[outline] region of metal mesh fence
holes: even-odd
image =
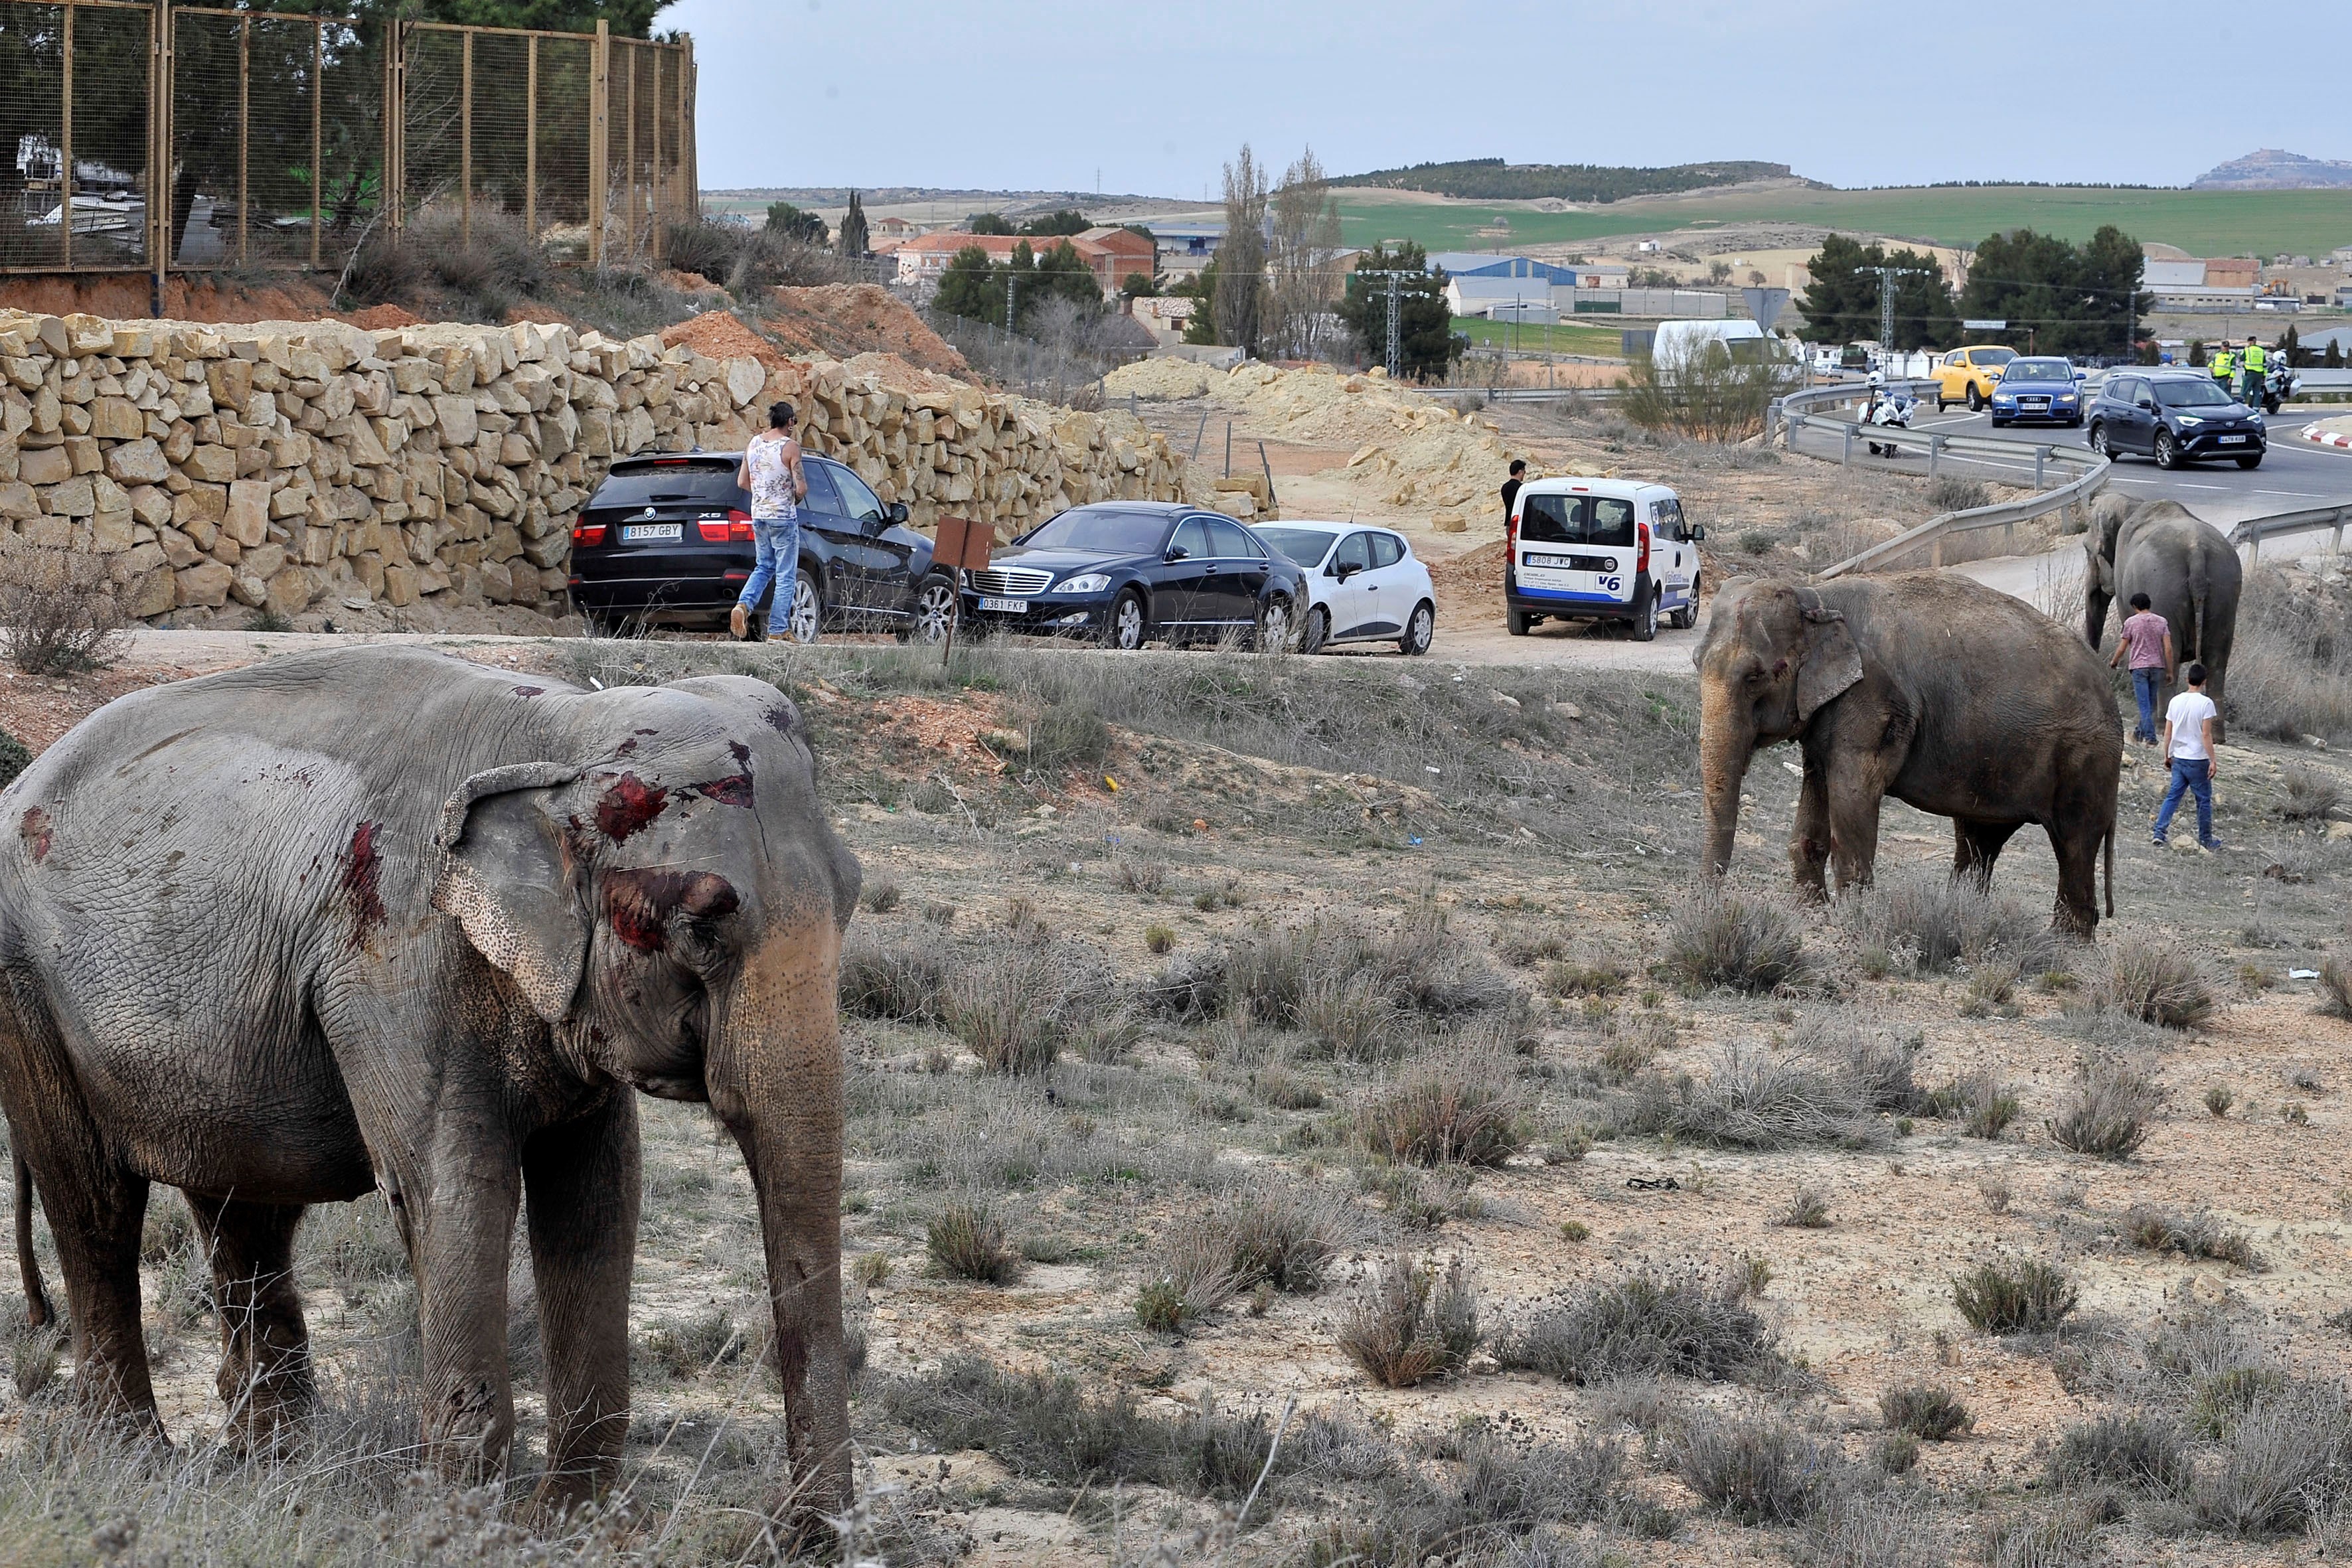
[[[0,0],[0,148],[15,152],[0,161],[0,271],[81,271],[341,266],[373,230],[444,214],[465,240],[489,230],[545,244],[557,260],[627,263],[656,260],[667,224],[694,214],[691,47],[599,36],[358,20],[111,0]]]

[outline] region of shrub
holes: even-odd
[[[1882,1392],[1878,1402],[1883,1419],[1888,1429],[1904,1432],[1925,1441],[1941,1441],[1970,1427],[1974,1419],[1963,1402],[1948,1389],[1939,1384],[1916,1383],[1888,1388]]]
[[[1138,1319],[1145,1327],[1175,1333],[1227,1303],[1243,1288],[1227,1245],[1213,1226],[1198,1221],[1178,1222],[1163,1237],[1137,1302]]]
[[[1696,1493],[1722,1513],[1745,1524],[1789,1524],[1806,1521],[1850,1487],[1849,1468],[1834,1447],[1813,1440],[1783,1416],[1768,1413],[1741,1416],[1702,1411],[1693,1413],[1673,1451],[1675,1470]]]
[[[1665,1133],[1723,1146],[1766,1150],[1810,1144],[1863,1145],[1882,1140],[1884,1131],[1872,1116],[1865,1090],[1841,1069],[1826,1069],[1801,1055],[1777,1056],[1757,1047],[1734,1045],[1717,1056],[1706,1080],[1681,1076],[1670,1081],[1653,1078],[1642,1084],[1620,1116],[1626,1131]]]
[[[1355,1118],[1359,1137],[1370,1150],[1389,1159],[1426,1166],[1454,1163],[1476,1166],[1499,1166],[1525,1144],[1522,1121],[1528,1101],[1507,1060],[1496,1052],[1474,1047],[1450,1048],[1422,1058],[1367,1100]]]
[[[1317,1290],[1332,1258],[1355,1240],[1360,1228],[1355,1212],[1347,1204],[1314,1189],[1287,1184],[1264,1183],[1227,1195],[1211,1212],[1212,1220],[1226,1249],[1240,1289],[1264,1282],[1287,1293],[1303,1294]]]
[[[1109,728],[1100,714],[1091,707],[1080,703],[1058,702],[1046,706],[1028,728],[1028,766],[1040,773],[1058,773],[1074,765],[1097,766],[1108,753],[1111,739]]]
[[[2284,1389],[2257,1402],[2231,1429],[2218,1464],[2196,1487],[2197,1515],[2208,1527],[2242,1536],[2273,1536],[2308,1526],[2319,1507],[2343,1498],[2342,1468],[2352,1442],[2352,1415],[2340,1391],[2326,1384],[2305,1384]]]
[[[1309,994],[1361,977],[1366,991],[1391,1007],[1433,1019],[1450,1019],[1503,1006],[1515,994],[1511,982],[1479,948],[1453,929],[1447,910],[1423,902],[1391,928],[1377,931],[1346,918],[1320,914],[1297,924],[1265,926],[1236,936],[1217,952],[1178,955],[1151,986],[1152,999],[1161,1010],[1186,1020],[1238,1011],[1254,1020],[1287,1027],[1305,1027]]]
[[[1746,1281],[1738,1276],[1717,1278],[1688,1267],[1660,1270],[1644,1268],[1609,1281],[1591,1281],[1498,1339],[1496,1359],[1506,1368],[1534,1371],[1578,1384],[1629,1376],[1678,1375],[1721,1382],[1771,1357],[1770,1334],[1762,1319],[1746,1304]]]
[[[1329,1500],[1334,1481],[1377,1482],[1362,1505],[1339,1510],[1340,1519],[1318,1530],[1300,1556],[1308,1563],[1350,1563],[1364,1568],[1420,1568],[1433,1561],[1479,1568],[1605,1568],[1619,1559],[1605,1548],[1608,1526],[1655,1539],[1672,1534],[1676,1521],[1670,1512],[1627,1494],[1631,1468],[1623,1444],[1607,1437],[1518,1443],[1481,1426],[1448,1434],[1446,1457],[1457,1467],[1441,1479],[1414,1468],[1399,1470],[1389,1445],[1362,1435],[1360,1426],[1320,1420],[1298,1435],[1302,1479],[1312,1479],[1316,1501]],[[1562,1531],[1587,1522],[1604,1526],[1601,1539],[1588,1542]],[[1382,1462],[1377,1471],[1357,1455],[1377,1452]],[[1332,1444],[1330,1459],[1318,1450]]]
[[[1175,931],[1164,923],[1155,923],[1146,925],[1143,939],[1147,950],[1156,955],[1163,955],[1169,952],[1174,945]]]
[[[1869,942],[1908,957],[1918,973],[1946,973],[1961,966],[1974,969],[2000,959],[2011,973],[2035,973],[2057,963],[2061,952],[2046,919],[1992,891],[1973,878],[1927,871],[1882,877],[1863,897],[1840,903],[1850,929]]]
[[[2341,800],[2341,785],[2334,775],[2305,764],[2290,763],[2282,768],[2284,796],[2280,807],[2282,815],[2289,820],[2309,820],[2324,818]]]
[[[1690,984],[1752,993],[1769,992],[1796,980],[1806,968],[1800,931],[1794,917],[1778,905],[1759,898],[1713,888],[1693,895],[1675,909],[1670,924],[1665,962]]]
[[[1342,1319],[1339,1335],[1340,1347],[1378,1384],[1391,1388],[1410,1387],[1460,1368],[1481,1341],[1476,1294],[1458,1258],[1452,1262],[1442,1279],[1433,1267],[1417,1266],[1401,1252],[1358,1296]]]
[[[1021,1261],[1010,1245],[1004,1226],[988,1205],[973,1202],[950,1202],[928,1225],[926,1246],[933,1272],[943,1277],[1002,1285],[1017,1279]]]
[[[664,1320],[648,1328],[641,1342],[646,1359],[658,1373],[675,1380],[691,1379],[739,1358],[745,1347],[744,1337],[731,1316],[716,1309],[693,1318]]]
[[[2145,1204],[2133,1205],[2125,1215],[2124,1233],[2137,1248],[2152,1251],[2171,1250],[2189,1258],[2209,1258],[2232,1263],[2251,1270],[2259,1270],[2263,1265],[2246,1232],[2221,1221],[2204,1210],[2185,1216]]]
[[[2078,1289],[2061,1268],[2038,1260],[2027,1259],[2011,1268],[1990,1263],[1983,1264],[1952,1280],[1955,1305],[1969,1325],[1979,1331],[1999,1335],[2053,1331],[2078,1303]]]
[[[945,1452],[975,1447],[989,1452],[1015,1475],[1076,1487],[1123,1481],[1163,1486],[1185,1494],[1238,1499],[1247,1494],[1273,1452],[1273,1423],[1263,1411],[1230,1415],[1203,1401],[1198,1412],[1166,1416],[1142,1409],[1125,1388],[1099,1395],[1087,1392],[1073,1375],[1007,1372],[975,1355],[949,1356],[934,1373],[893,1378],[877,1392],[881,1413]],[[1278,1458],[1276,1475],[1291,1468]]]
[[[2149,1024],[2175,1029],[2187,1028],[2210,1017],[2215,1004],[2213,994],[2194,957],[2185,949],[2170,942],[2126,936],[2107,944],[2104,964],[2094,970],[2086,995],[2094,1005]]]
[[[2220,1439],[2228,1437],[2242,1417],[2263,1400],[2284,1391],[2291,1385],[2285,1373],[2273,1366],[2255,1363],[2219,1366],[2195,1374],[2187,1417],[2189,1427],[2202,1438]]]
[[[2107,1415],[2072,1426],[2063,1433],[2046,1464],[2050,1480],[2060,1487],[2114,1486],[2147,1493],[2172,1495],[2186,1493],[2194,1474],[2185,1436],[2178,1426],[2162,1417],[2136,1415],[2124,1416]]]
[[[2119,1160],[2129,1157],[2146,1139],[2148,1121],[2160,1103],[2161,1092],[2150,1075],[2117,1058],[2099,1056],[2085,1062],[2079,1084],[2061,1100],[2057,1112],[2047,1123],[2053,1139],[2064,1148],[2100,1159]]]
[[[1944,475],[1930,482],[1927,499],[1931,510],[1939,513],[1973,510],[1991,504],[1990,492],[1982,481]]]
[[[4,730],[0,730],[0,789],[4,789],[28,767],[34,760],[32,752],[22,742]]]
[[[1793,1195],[1788,1207],[1773,1223],[1783,1227],[1826,1228],[1832,1224],[1826,1194],[1813,1187],[1801,1186]]]
[[[2342,1018],[2352,1018],[2352,971],[2331,955],[2319,965],[2319,1011],[2327,1016]]]
[[[1741,531],[1735,541],[1742,552],[1751,555],[1762,555],[1768,553],[1775,544],[1775,537],[1769,531],[1751,528]]]
[[[113,666],[130,650],[124,617],[110,590],[101,558],[8,540],[0,542],[0,651],[18,670],[30,675],[61,677]]]
[[[2020,1100],[2011,1086],[2001,1083],[1989,1068],[1966,1076],[1927,1092],[1921,1100],[1921,1110],[1938,1118],[1961,1120],[1967,1135],[1989,1141],[1998,1140],[2020,1110]]]
[[[898,883],[889,878],[880,878],[866,885],[861,891],[859,902],[868,912],[877,914],[888,913],[898,908],[902,900],[902,892]]]

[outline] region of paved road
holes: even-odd
[[[2352,499],[2352,459],[2299,442],[2294,432],[2321,414],[2288,412],[2269,420],[2273,440],[2262,467],[2247,471],[2227,464],[2164,471],[2144,459],[2126,457],[2107,481],[2116,492],[2134,500],[2170,499],[2185,506],[2207,521],[2226,528],[2249,517],[2305,509]],[[2030,484],[2033,472],[2033,446],[2086,447],[2083,430],[2040,426],[1991,428],[1989,416],[1955,409],[1938,416],[1929,406],[1915,416],[1914,431],[1992,438],[2021,447],[2016,459],[1944,456],[1937,470],[1999,482]],[[1873,459],[1857,440],[1855,463],[1878,465],[1895,472],[1925,473],[1925,453]],[[1809,430],[1799,433],[1800,451],[1834,458],[1841,449],[1840,438],[1826,432]]]

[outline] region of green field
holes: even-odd
[[[1621,328],[1586,325],[1498,322],[1477,317],[1454,317],[1451,330],[1466,336],[1474,346],[1549,352],[1610,358],[1622,357]]]
[[[1408,237],[1431,249],[1492,249],[1737,222],[1774,221],[1811,225],[1970,247],[1990,234],[2022,226],[2079,242],[2111,222],[2141,241],[2175,245],[2195,255],[2300,253],[2318,257],[2352,241],[2352,191],[2249,192],[2029,187],[1919,188],[1845,191],[1793,188],[1625,201],[1583,212],[1547,213],[1500,203],[1405,201],[1363,188],[1339,191],[1345,243],[1355,247]],[[1510,224],[1507,243],[1479,233],[1499,218]]]

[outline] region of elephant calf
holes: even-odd
[[[742,1148],[757,1194],[799,1497],[829,1510],[846,1501],[849,1465],[838,1268],[843,1091],[836,1007],[837,953],[860,873],[820,812],[810,748],[793,705],[768,683],[730,676],[593,692],[420,651],[372,648],[304,655],[121,698],[75,729],[0,795],[0,1105],[54,1230],[71,1306],[78,1394],[96,1408],[156,1425],[140,1312],[139,1240],[151,1183],[182,1188],[213,1258],[225,1332],[220,1389],[243,1436],[260,1438],[310,1401],[307,1336],[289,1252],[305,1205],[384,1194],[418,1280],[426,1447],[452,1474],[501,1466],[513,1431],[505,1321],[509,1243],[523,1194],[546,1351],[549,1466],[541,1502],[564,1507],[610,1475],[627,1426],[627,1305],[641,1187],[634,1090],[708,1103]],[[21,1201],[18,1240],[34,1311],[45,1311]]]
[[[1799,890],[1824,894],[1824,866],[1834,858],[1838,889],[1870,880],[1874,862],[1881,801],[1886,795],[1955,822],[1955,871],[1988,879],[2001,847],[2021,826],[2038,822],[2048,833],[2060,869],[2054,924],[2084,939],[2095,929],[2098,856],[2107,854],[2107,913],[2113,915],[2113,846],[2123,731],[2105,670],[2079,639],[2018,600],[1963,577],[1927,573],[1806,584],[1789,579],[1734,579],[1718,593],[1695,659],[1701,681],[1701,752],[1708,873],[1720,874],[1731,858],[1745,772],[1756,750],[1794,739],[1801,751],[1804,781],[1790,851]]]

